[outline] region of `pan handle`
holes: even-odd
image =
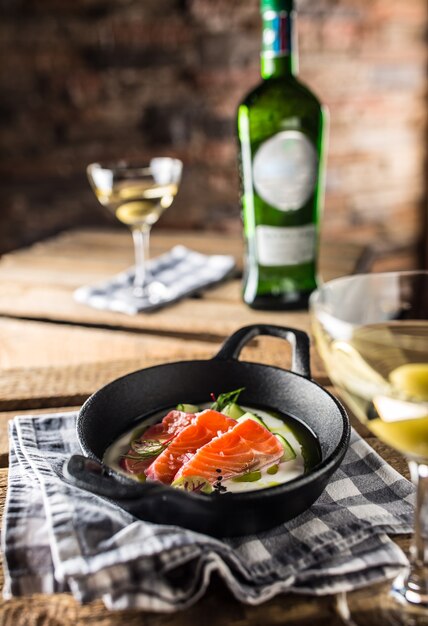
[[[232,334],[224,343],[220,350],[214,358],[222,360],[234,359],[238,359],[240,353],[244,346],[253,338],[260,335],[266,335],[278,337],[284,339],[290,343],[292,347],[292,358],[291,371],[310,379],[310,343],[309,336],[303,331],[285,327],[266,324],[256,324],[244,327]]]
[[[159,491],[159,487],[153,483],[140,485],[137,483],[129,485],[116,479],[110,472],[108,468],[95,460],[87,458],[81,455],[75,454],[65,462],[63,469],[64,475],[69,482],[80,488],[100,496],[115,500],[125,501],[140,498],[143,492],[147,495],[147,491]]]

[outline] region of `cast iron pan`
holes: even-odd
[[[66,476],[77,486],[109,499],[139,518],[157,523],[178,525],[215,536],[231,536],[258,533],[292,518],[304,511],[319,497],[330,477],[342,460],[349,442],[350,428],[348,417],[339,402],[310,378],[309,353],[309,338],[304,332],[282,327],[261,324],[242,328],[228,338],[216,356],[209,360],[184,361],[147,368],[119,378],[98,391],[85,402],[78,416],[77,435],[85,456],[72,456],[65,468]],[[243,406],[266,408],[290,415],[305,423],[318,436],[322,461],[306,474],[282,485],[252,492],[203,495],[181,491],[155,482],[138,483],[101,464],[106,448],[124,433],[159,411],[167,411],[182,402],[197,404],[207,403],[212,393],[217,394],[244,387],[239,401]],[[239,361],[238,357],[245,344],[258,335],[270,335],[286,339],[292,346],[292,364],[291,371],[261,364]]]

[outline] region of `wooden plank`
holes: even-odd
[[[66,257],[59,257],[53,261],[50,257],[27,256],[17,257],[10,255],[3,258],[0,268],[0,280],[8,282],[20,282],[27,284],[30,278],[33,284],[47,284],[51,286],[68,286],[74,290],[83,285],[92,285],[103,281],[129,268],[133,263],[132,253],[127,253],[123,258],[116,254],[113,258],[110,250],[110,258],[85,260],[81,255],[73,259]],[[324,282],[337,277],[352,273],[356,266],[353,258],[345,263],[343,258],[330,259],[328,264],[324,264],[321,274]],[[239,279],[236,292],[241,300],[241,283]],[[240,270],[238,267],[235,272],[236,276],[240,277]],[[211,293],[208,287],[203,293]]]
[[[133,261],[133,248],[131,235],[128,229],[119,230],[113,229],[89,228],[66,231],[52,238],[37,243],[31,247],[17,251],[21,256],[26,256],[26,251],[33,251],[37,256],[46,257],[55,254],[65,258],[79,258],[84,252],[92,258],[107,258],[113,253]],[[215,233],[203,231],[168,231],[155,229],[152,233],[150,241],[151,255],[154,256],[165,252],[175,245],[183,245],[205,254],[229,254],[235,257],[237,264],[242,257],[243,245],[241,236],[227,233]],[[15,256],[16,252],[11,255]]]
[[[165,362],[164,359],[157,361],[153,358],[149,360],[113,361],[105,363],[88,364],[65,367],[59,367],[29,368],[25,370],[6,370],[2,375],[0,383],[0,410],[5,410],[52,407],[63,405],[70,406],[83,403],[91,394],[104,385],[121,376],[136,370]]]
[[[132,263],[132,251],[127,243],[128,233],[79,231],[64,234],[54,239],[6,256],[0,264],[0,315],[36,319],[45,319],[70,323],[146,330],[161,332],[224,337],[240,326],[253,323],[263,322],[308,328],[306,313],[267,312],[253,311],[241,302],[241,282],[237,280],[205,291],[201,299],[186,299],[179,303],[154,313],[130,316],[104,311],[100,311],[75,303],[72,296],[75,287],[102,280]],[[207,252],[233,252],[240,257],[242,248],[239,238],[235,237],[194,234],[169,233],[153,237],[155,253],[166,250],[178,239],[192,248]],[[338,272],[352,270],[362,247],[353,248],[347,245],[340,247],[325,246],[331,265]]]
[[[5,412],[0,413],[0,468],[7,468],[9,459],[9,448],[8,433],[9,421],[14,418],[16,411],[4,413]],[[1,494],[1,488],[0,491]]]
[[[166,337],[123,331],[112,332],[107,330],[3,318],[0,322],[0,370],[39,367],[57,367],[120,361],[150,362],[152,358],[157,362],[161,360],[183,360],[214,357],[222,344],[222,340],[204,341]],[[256,362],[267,363],[289,370],[291,361],[291,349],[288,343],[283,340],[273,337],[260,336],[243,349],[240,358]],[[321,382],[327,378],[325,369],[314,348],[312,348],[312,376]]]
[[[97,389],[113,379],[138,369],[168,362],[197,359],[209,359],[215,356],[223,342],[218,340],[212,342],[137,334],[125,331],[115,331],[10,319],[0,319],[0,372],[0,408],[4,410],[75,404],[82,402]],[[272,337],[259,337],[243,349],[239,359],[267,364],[286,369],[291,368],[291,347],[285,341]],[[312,375],[320,384],[329,381],[326,372],[314,348],[311,349]]]
[[[157,361],[164,359],[209,358],[214,355],[220,343],[211,343],[189,339],[184,340],[176,338],[152,336],[146,333],[139,333],[88,328],[76,326],[0,318],[0,370],[39,367],[48,367],[77,366],[85,364],[94,364],[112,361],[130,361],[150,363],[151,358]]]
[[[83,259],[88,264],[102,262],[106,265],[119,263],[122,269],[133,262],[133,252],[130,233],[126,230],[79,229],[65,232],[53,238],[38,243],[30,247],[16,251],[3,257],[5,264],[11,265],[24,264],[28,257],[35,259],[40,267],[46,259],[79,261]],[[215,233],[203,231],[176,231],[154,230],[151,239],[151,255],[155,256],[165,252],[175,245],[180,244],[206,254],[228,254],[234,256],[239,269],[241,269],[244,249],[242,235],[227,233]],[[358,243],[326,240],[322,239],[320,247],[320,267],[323,274],[325,270],[336,275],[352,273],[360,258],[364,257],[365,247]]]
[[[131,316],[99,310],[74,302],[71,290],[66,287],[56,287],[0,281],[0,315],[33,319],[40,319],[96,326],[148,330],[155,332],[164,332],[198,336],[226,337],[241,326],[258,323],[266,323],[283,325],[309,330],[308,314],[301,312],[276,312],[254,311],[240,303],[199,299],[186,299],[171,306],[150,314],[142,314]]]

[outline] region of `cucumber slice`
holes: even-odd
[[[260,471],[257,470],[232,478],[232,481],[237,482],[254,482],[261,479],[262,475]]]
[[[176,409],[187,413],[195,413],[200,412],[200,408],[198,406],[190,404],[182,403],[181,403],[176,406]]]
[[[283,446],[284,450],[284,453],[279,462],[283,462],[295,459],[296,457],[296,453],[290,444],[285,437],[278,433],[273,433],[277,438]]]
[[[236,403],[228,403],[221,412],[225,415],[231,418],[236,420],[240,417],[245,414],[245,411]]]
[[[177,479],[172,482],[171,486],[175,488],[183,490],[192,492],[209,494],[213,491],[213,487],[205,478],[196,476],[186,476]]]
[[[249,412],[246,412],[237,419],[238,422],[242,422],[246,419],[252,419],[252,420],[257,422],[261,425],[269,430],[264,422],[261,418],[256,415]]]

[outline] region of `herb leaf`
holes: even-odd
[[[137,461],[141,461],[144,460],[144,457],[135,455],[127,454],[123,454],[121,458],[133,460]]]
[[[232,403],[236,403],[241,392],[246,389],[243,387],[233,391],[220,394],[213,404],[212,404],[210,408],[217,411],[221,412],[224,407],[228,404]]]
[[[131,441],[131,449],[139,456],[135,457],[140,460],[155,457],[157,456],[167,448],[171,440],[164,441],[164,442],[157,440],[140,440],[136,439],[136,440]],[[127,458],[130,458],[129,454]]]

